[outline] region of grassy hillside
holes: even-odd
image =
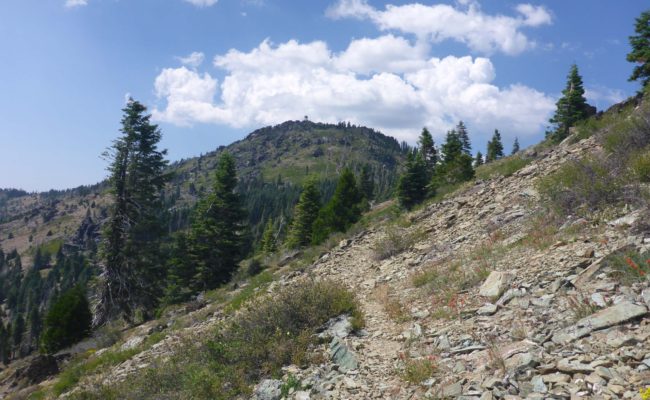
[[[350,167],[357,173],[366,162],[373,168],[378,200],[388,198],[397,176],[397,170],[403,158],[399,143],[394,139],[368,128],[339,124],[325,124],[306,121],[290,121],[277,125],[258,129],[239,141],[200,156],[176,162],[169,166],[173,177],[166,191],[165,203],[170,213],[170,230],[182,229],[188,222],[191,208],[202,194],[210,190],[210,178],[221,152],[226,149],[236,158],[240,181],[240,189],[245,199],[253,234],[257,237],[267,218],[288,219],[300,191],[300,185],[307,176],[316,175],[321,181],[321,189],[326,199],[332,193],[339,172],[345,167]],[[42,193],[28,193],[17,190],[0,190],[0,247],[7,252],[16,249],[26,260],[22,263],[27,266],[36,246],[56,247],[63,243],[83,245],[88,225],[99,225],[106,214],[108,200],[105,182],[93,186]]]

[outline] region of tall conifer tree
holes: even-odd
[[[235,160],[229,153],[225,152],[220,156],[213,180],[213,190],[199,202],[194,216],[189,238],[189,246],[191,255],[195,263],[197,272],[194,281],[194,287],[198,290],[210,290],[230,280],[239,263],[245,255],[245,249],[248,237],[248,230],[245,224],[246,213],[242,206],[242,199],[236,191],[237,179]]]
[[[420,152],[425,163],[429,174],[433,173],[435,166],[438,162],[438,156],[434,141],[431,134],[425,126],[421,133],[418,141]]]
[[[644,87],[650,82],[650,10],[644,12],[636,19],[635,28],[636,35],[630,37],[629,39],[632,50],[627,56],[627,61],[636,63],[632,74],[629,79],[630,81],[639,80]]]
[[[490,162],[498,160],[504,156],[504,149],[500,133],[496,128],[492,138],[488,143],[487,147],[486,162]]]
[[[515,137],[515,138],[512,149],[511,154],[512,155],[513,155],[520,151],[520,145],[518,139],[518,137]]]
[[[424,200],[427,193],[427,188],[428,176],[426,164],[421,153],[414,154],[408,153],[404,172],[400,177],[397,188],[397,197],[401,206],[407,209],[410,209]]]
[[[293,220],[288,232],[287,239],[287,247],[291,248],[295,248],[308,245],[312,242],[313,228],[321,207],[321,196],[317,186],[316,178],[310,177],[305,183],[298,202],[294,210]]]
[[[162,212],[162,190],[169,177],[164,171],[168,163],[164,158],[166,151],[157,149],[162,135],[157,126],[150,123],[150,115],[145,115],[146,107],[131,98],[123,110],[121,135],[106,154],[111,160],[109,182],[113,199],[108,220],[103,231],[101,253],[101,271],[98,290],[98,301],[95,308],[95,325],[102,324],[117,316],[122,316],[129,322],[137,308],[148,312],[155,306],[160,295],[165,274],[159,246],[160,240],[166,232]]]
[[[579,73],[577,65],[573,64],[570,69],[565,89],[562,92],[562,97],[557,101],[555,113],[550,122],[556,125],[556,130],[550,136],[553,141],[559,142],[566,138],[569,134],[569,129],[574,126],[579,121],[585,119],[588,115],[588,106],[585,98],[582,78]]]
[[[462,145],[462,150],[466,155],[471,155],[471,144],[468,132],[466,127],[462,120],[457,125],[455,130]]]

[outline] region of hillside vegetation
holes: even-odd
[[[388,203],[373,209],[345,235],[337,234],[325,243],[287,260],[281,253],[264,258],[266,270],[253,278],[237,277],[235,283],[205,294],[201,299],[162,311],[160,318],[118,334],[110,333],[117,343],[99,351],[77,352],[58,378],[25,390],[34,398],[49,398],[66,392],[70,398],[233,398],[252,395],[256,398],[437,398],[572,397],[635,398],[650,381],[644,362],[647,353],[649,289],[647,259],[650,255],[645,178],[637,163],[650,149],[638,141],[650,137],[650,114],[647,104],[612,109],[600,117],[589,134],[577,139],[577,130],[558,146],[543,144],[478,168],[474,179],[428,201],[405,215]],[[548,181],[567,182],[567,176],[580,175],[595,157],[604,157],[620,167],[604,174],[588,175],[590,185],[548,185]],[[613,173],[621,185],[602,202],[592,200]],[[98,349],[108,333],[99,331],[87,347]],[[632,141],[638,145],[634,157],[616,150]],[[595,195],[582,195],[588,187]]]

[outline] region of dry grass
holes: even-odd
[[[500,371],[505,373],[507,369],[505,361],[499,349],[499,345],[497,344],[495,339],[492,337],[488,339],[487,347],[488,357],[488,367],[495,371]]]
[[[412,359],[408,354],[400,353],[400,359],[403,365],[400,375],[403,380],[415,384],[419,384],[432,377],[438,368],[437,363],[434,356],[430,356],[425,358]]]
[[[391,319],[397,322],[404,322],[409,320],[410,316],[406,307],[398,298],[391,294],[390,286],[384,284],[376,288],[374,292],[374,298],[382,307],[384,311]]]
[[[409,231],[403,228],[399,228],[395,226],[391,226],[386,229],[386,236],[377,242],[373,248],[373,259],[380,261],[397,255],[405,251],[424,238],[425,234],[422,230]]]
[[[579,293],[567,297],[567,302],[568,308],[574,319],[577,321],[593,314],[600,309],[590,301],[589,297],[581,293]]]
[[[429,297],[432,305],[432,314],[434,318],[443,319],[448,319],[460,316],[473,300],[467,294],[468,290],[483,282],[489,274],[490,269],[486,268],[482,262],[469,258],[456,261],[445,259],[429,265],[411,277],[411,281],[414,286],[422,290],[423,295]]]

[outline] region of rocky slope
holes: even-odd
[[[541,151],[529,165],[510,176],[479,181],[460,189],[452,196],[414,212],[401,219],[380,223],[345,240],[306,269],[288,265],[275,272],[277,279],[266,288],[271,294],[277,287],[298,284],[305,279],[331,279],[357,293],[366,316],[366,329],[353,333],[345,317],[333,322],[323,335],[331,337],[323,346],[332,359],[308,368],[286,367],[284,380],[297,379],[301,382],[288,396],[293,399],[373,399],[460,398],[469,399],[568,398],[640,398],[639,390],[650,385],[650,325],[647,317],[650,298],[647,279],[629,284],[613,275],[606,256],[624,249],[649,250],[650,233],[632,233],[631,227],[641,214],[634,210],[619,210],[619,215],[589,219],[570,219],[555,230],[540,205],[535,182],[568,160],[599,149],[593,138]],[[167,336],[154,346],[106,372],[83,379],[79,387],[119,381],[133,371],[167,359],[182,341],[201,338],[225,316],[214,304],[180,317],[188,327],[171,331],[157,320],[132,331],[122,348],[134,347],[159,329]],[[256,399],[279,399],[281,380],[266,380],[256,386]],[[398,237],[404,239],[400,246],[388,252]]]
[[[307,368],[287,366],[282,380],[265,380],[256,387],[254,399],[280,399],[281,385],[294,381],[288,399],[408,399],[431,398],[502,399],[641,398],[639,390],[650,386],[650,289],[647,279],[625,280],[610,261],[612,255],[628,249],[640,253],[650,250],[650,232],[633,229],[643,217],[642,210],[619,209],[587,219],[570,218],[557,224],[542,208],[536,182],[571,159],[601,150],[593,137],[574,144],[566,142],[557,147],[526,151],[532,162],[508,177],[498,176],[470,183],[445,198],[402,217],[387,217],[323,253],[311,266],[289,261],[274,271],[275,280],[262,288],[272,294],[277,288],[300,284],[307,279],[332,279],[356,293],[366,316],[366,329],[353,333],[345,315],[331,322],[321,335],[325,338],[321,348],[330,358]],[[81,379],[77,388],[118,383],[134,371],[163,363],[184,343],[203,340],[226,315],[217,303],[209,303],[195,311],[181,309],[159,321],[153,321],[126,333],[124,342],[116,345],[120,349],[134,348],[158,334],[164,338],[118,365]],[[57,379],[41,384],[49,387]]]
[[[604,224],[586,220],[568,221],[560,231],[540,237],[538,195],[535,189],[536,178],[545,175],[572,156],[596,150],[592,139],[573,146],[564,146],[547,154],[512,176],[478,183],[455,196],[410,215],[412,223],[402,234],[421,230],[425,232],[409,250],[382,261],[374,261],[375,248],[385,245],[384,229],[370,230],[322,258],[313,268],[314,275],[333,278],[350,287],[362,298],[368,321],[366,332],[343,339],[357,358],[358,368],[343,374],[328,366],[293,372],[314,386],[318,398],[466,398],[636,398],[640,389],[650,384],[650,326],[647,318],[650,295],[647,282],[624,285],[610,276],[602,259],[621,248],[633,247],[648,250],[650,239],[644,235],[630,235],[629,228],[639,213]],[[423,359],[430,361],[434,369],[433,376],[420,385],[404,384],[405,367]],[[413,277],[425,278],[428,273],[443,284],[430,288],[415,288]],[[379,289],[404,307],[397,321],[389,315],[391,299],[377,294]],[[485,272],[472,277],[484,264],[490,269],[486,280],[476,282]],[[468,282],[466,287],[445,280],[445,275]],[[549,241],[549,245],[530,240],[534,238]]]

